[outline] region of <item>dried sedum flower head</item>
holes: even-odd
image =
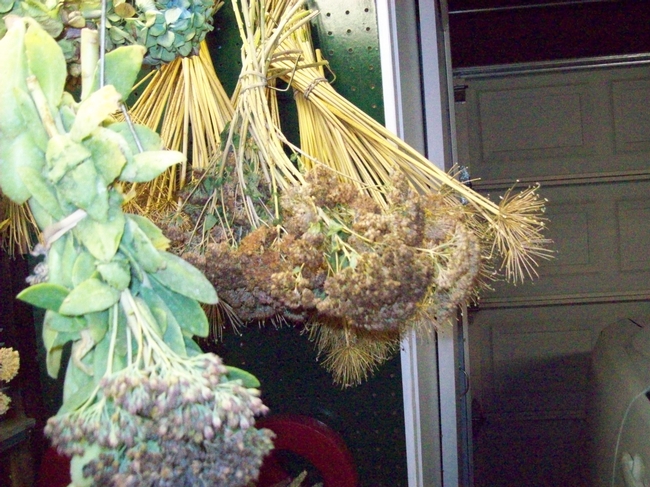
[[[202,249],[187,247],[183,257],[203,271],[216,288],[220,297],[244,323],[274,319],[303,323],[318,322],[320,333],[315,341],[324,366],[333,373],[335,381],[344,386],[364,381],[373,369],[392,354],[392,343],[410,329],[428,333],[436,327],[445,325],[459,304],[477,292],[488,261],[476,233],[472,216],[456,199],[442,192],[421,195],[413,189],[402,174],[393,174],[391,185],[384,188],[386,206],[382,207],[368,195],[349,182],[339,180],[334,172],[322,166],[316,166],[305,174],[305,183],[283,189],[280,198],[280,219],[269,220],[255,229],[247,228],[236,218],[232,219],[233,228],[244,229],[233,246],[232,240],[215,238]],[[227,184],[221,194],[228,201]],[[204,207],[194,214],[205,215]],[[191,227],[202,228],[199,220]]]
[[[0,392],[0,416],[5,414],[8,410],[11,402],[11,398],[2,392]]]
[[[266,413],[268,409],[262,402],[257,389],[243,387],[240,380],[229,380],[227,368],[215,354],[200,354],[189,358],[170,358],[169,362],[138,369],[131,367],[105,377],[99,383],[101,395],[96,403],[49,419],[44,431],[61,453],[72,456],[81,455],[90,447],[99,448],[100,455],[82,467],[84,476],[93,478],[96,486],[170,486],[221,485],[225,487],[242,487],[257,477],[263,458],[272,448],[272,431],[255,428],[255,416]]]
[[[13,348],[0,348],[0,380],[7,382],[13,379],[18,373],[20,362],[18,351],[13,350]]]

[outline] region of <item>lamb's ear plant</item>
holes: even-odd
[[[208,334],[208,322],[199,302],[214,304],[219,300],[213,287],[196,268],[165,250],[169,241],[149,219],[124,213],[122,183],[146,182],[184,159],[181,153],[163,150],[158,134],[148,128],[111,119],[131,90],[146,51],[140,46],[121,47],[107,54],[105,64],[83,88],[84,98],[78,102],[64,88],[67,73],[64,55],[55,40],[33,19],[7,16],[7,32],[0,42],[0,61],[5,73],[0,81],[0,189],[16,203],[28,203],[42,232],[38,250],[45,258],[19,299],[45,309],[43,333],[48,373],[55,378],[59,374],[64,347],[72,341],[70,357],[65,369],[63,406],[47,423],[46,433],[59,451],[72,457],[72,485],[208,485],[243,486],[256,477],[264,454],[271,449],[270,432],[253,428],[255,415],[266,411],[259,396],[257,379],[245,372],[225,366],[217,355],[203,353],[192,338]],[[97,74],[105,71],[105,81]]]

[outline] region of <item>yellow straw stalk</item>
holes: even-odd
[[[220,153],[220,136],[232,118],[234,111],[230,100],[216,74],[208,49],[206,41],[202,41],[198,55],[185,58],[180,57],[156,70],[136,102],[130,110],[130,114],[133,120],[160,132],[163,143],[168,149],[182,151],[191,161],[192,169],[198,170],[207,168],[212,160]],[[151,183],[138,189],[138,193],[145,196],[144,201],[137,201],[145,212],[154,211],[174,199],[176,192],[185,185],[189,177],[189,161],[179,168],[174,167]]]
[[[39,232],[38,228],[27,203],[18,205],[0,193],[0,248],[11,256],[13,256],[17,253],[23,255],[28,253],[33,246],[34,242],[34,238]]]
[[[449,174],[437,167],[394,134],[337,93],[324,77],[306,29],[300,29],[285,40],[281,47],[282,52],[295,52],[293,59],[282,58],[274,61],[273,66],[296,91],[296,99],[302,121],[301,127],[308,135],[303,136],[305,160],[322,162],[344,177],[356,182],[385,207],[384,197],[379,189],[387,184],[395,170],[404,174],[411,185],[420,193],[435,191],[446,193],[452,192],[468,201],[476,218],[473,224],[482,240],[491,241],[492,252],[503,259],[503,268],[507,277],[515,281],[536,275],[536,259],[549,257],[550,252],[547,248],[548,240],[543,237],[544,223],[542,216],[544,205],[533,188],[513,196],[510,191],[498,205],[469,188]],[[300,63],[298,69],[294,69],[295,63]]]

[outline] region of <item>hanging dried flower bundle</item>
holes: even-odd
[[[542,205],[533,188],[512,197],[509,193],[499,207],[439,169],[335,92],[323,75],[323,62],[313,51],[304,19],[309,18],[300,1],[254,2],[233,2],[241,33],[243,70],[236,96],[235,113],[220,161],[200,172],[185,192],[181,211],[166,219],[167,231],[184,257],[204,271],[228,306],[228,312],[245,322],[282,320],[305,324],[335,382],[345,386],[362,382],[374,368],[393,354],[405,332],[414,328],[425,333],[451,319],[459,304],[476,294],[485,276],[502,260],[506,277],[516,280],[533,275],[535,259],[549,255],[543,235]],[[279,76],[295,90],[300,119],[301,148],[293,147],[282,133],[274,113],[273,81]],[[301,159],[286,157],[287,146]]]
[[[328,328],[329,340],[316,340],[322,354],[336,353],[336,334],[345,335],[346,349],[340,347],[339,360],[325,361],[324,365],[335,372],[336,383],[358,383],[366,374],[343,371],[348,351],[354,354],[351,344],[376,344],[368,364],[377,364],[389,357],[404,331],[444,323],[455,311],[457,304],[477,289],[483,263],[478,239],[462,224],[466,216],[461,205],[450,206],[445,198],[436,194],[420,195],[413,191],[399,174],[394,175],[392,188],[387,188],[388,210],[383,210],[370,196],[357,190],[353,184],[340,182],[330,170],[318,166],[307,173],[305,184],[285,190],[280,199],[282,222],[275,227],[263,225],[245,235],[234,248],[226,238],[203,249],[183,254],[184,258],[202,270],[215,286],[222,300],[229,304],[231,312],[245,322],[284,319]]]
[[[254,428],[254,416],[267,411],[259,397],[258,381],[246,372],[225,366],[217,355],[202,352],[192,337],[208,335],[208,321],[199,303],[215,304],[219,300],[213,287],[196,268],[167,251],[169,241],[148,218],[123,213],[124,184],[145,183],[184,159],[183,154],[163,149],[159,135],[149,128],[112,119],[130,92],[146,52],[142,46],[119,47],[106,55],[104,71],[101,61],[78,103],[64,88],[67,72],[63,52],[50,35],[32,18],[10,17],[6,35],[0,42],[0,63],[10,68],[0,84],[0,152],[4,155],[0,183],[5,194],[20,204],[28,203],[42,232],[41,251],[47,271],[31,278],[32,284],[19,294],[19,299],[45,309],[43,332],[48,373],[55,378],[60,370],[63,347],[72,341],[70,358],[65,371],[64,402],[57,415],[49,420],[45,432],[59,451],[71,456],[72,485],[189,486],[208,484],[242,487],[257,476],[264,455],[272,448],[270,431]]]
[[[474,230],[481,239],[490,242],[494,251],[494,259],[501,259],[506,277],[516,281],[535,276],[536,259],[549,257],[548,242],[542,235],[545,225],[542,215],[544,206],[533,188],[514,195],[509,192],[498,205],[473,191],[449,174],[441,170],[399,138],[337,93],[323,76],[309,39],[308,31],[302,30],[287,38],[281,48],[285,52],[295,52],[294,57],[277,60],[273,67],[284,71],[284,79],[291,83],[303,105],[309,105],[313,123],[305,122],[306,126],[328,127],[329,135],[322,141],[332,140],[337,141],[335,148],[314,154],[308,153],[304,159],[307,166],[320,163],[326,164],[346,178],[358,182],[381,202],[382,195],[373,190],[390,182],[391,175],[396,171],[404,174],[414,189],[421,193],[434,191],[451,193],[454,198],[462,197],[468,204],[474,217]],[[294,64],[306,60],[292,75],[287,74]],[[342,146],[346,152],[340,158]],[[310,144],[317,149],[320,144]]]
[[[206,34],[212,30],[212,18],[224,2],[217,0],[141,0],[108,2],[107,14],[101,24],[101,1],[81,2],[74,1],[62,3],[39,0],[24,2],[5,0],[0,5],[0,39],[6,31],[3,19],[8,15],[28,16],[37,20],[58,43],[65,57],[70,77],[67,82],[76,86],[84,75],[92,77],[93,73],[83,73],[81,67],[80,36],[83,28],[98,29],[105,26],[105,50],[110,51],[120,46],[139,45],[146,47],[144,63],[150,66],[161,66],[172,61],[174,65],[155,77],[145,99],[158,101],[158,105],[139,108],[138,116],[142,116],[142,123],[157,131],[159,127],[161,112],[168,112],[169,116],[163,115],[163,139],[166,147],[181,150],[187,156],[190,136],[188,127],[191,119],[195,165],[206,164],[218,143],[219,136],[230,116],[229,103],[214,72],[204,41]],[[27,205],[17,205],[2,195],[0,209],[0,246],[11,254],[17,251],[22,254],[32,247],[38,228]],[[162,206],[169,205],[174,191],[184,183],[187,165],[183,162],[180,172],[173,168],[152,184],[138,190],[138,194],[146,192],[157,196],[133,202],[132,210],[146,213],[154,203]],[[183,91],[180,97],[178,90],[171,93],[175,106],[166,106],[170,93],[166,93],[167,98],[158,96],[164,90],[161,86]],[[178,82],[173,78],[179,74],[178,66],[182,66],[180,73],[184,82]]]

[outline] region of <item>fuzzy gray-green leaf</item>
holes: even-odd
[[[216,304],[218,300],[217,294],[213,286],[201,272],[193,266],[181,258],[173,254],[166,252],[161,252],[164,258],[166,267],[150,275],[157,280],[157,281],[171,290],[188,297],[207,304]]]
[[[96,278],[90,278],[75,287],[63,301],[58,311],[62,314],[72,316],[77,316],[95,312],[105,310],[111,306],[119,300],[120,295],[119,291]]]
[[[58,311],[70,292],[67,288],[59,285],[44,282],[27,287],[17,295],[17,298],[34,306],[54,311]]]
[[[40,171],[37,170],[32,167],[18,167],[17,171],[23,183],[30,193],[51,216],[60,221],[65,215],[60,205],[56,194],[52,188],[45,180]]]
[[[174,316],[183,331],[191,335],[206,337],[209,332],[209,323],[207,318],[203,309],[196,299],[189,298],[176,292],[172,291],[152,279],[151,284],[153,289],[161,298],[167,307]]]
[[[75,235],[95,258],[101,262],[107,262],[111,260],[116,253],[124,231],[125,222],[125,218],[121,210],[117,209],[110,212],[108,221],[104,223],[99,223],[89,218],[86,218],[77,224],[74,231]]]
[[[78,255],[71,269],[72,284],[75,287],[93,276],[96,271],[96,260],[87,250],[82,250]]]
[[[256,388],[260,387],[260,382],[255,376],[248,372],[244,370],[234,367],[230,366],[226,366],[227,372],[227,376],[229,380],[237,380],[241,381],[242,385],[247,388]]]
[[[170,241],[156,225],[147,218],[139,215],[129,214],[126,219],[134,221],[146,236],[154,247],[158,250],[165,250],[169,247]]]
[[[63,54],[55,39],[36,22],[31,22],[25,35],[25,50],[28,62],[28,66],[31,73],[36,76],[39,84],[50,105],[50,110],[56,109],[60,102],[67,77],[67,65]]]
[[[122,258],[118,259],[116,258],[110,262],[97,265],[97,269],[101,275],[103,280],[115,288],[121,291],[125,289],[129,286],[131,278],[130,267],[127,260]]]
[[[175,151],[159,150],[161,151],[148,151],[140,153],[134,155],[133,159],[126,164],[120,176],[120,180],[130,182],[146,182],[150,181],[158,176],[168,168],[182,162],[186,159],[182,153]]]
[[[119,109],[120,95],[112,85],[107,85],[102,88],[94,92],[86,99],[79,106],[76,117],[70,131],[70,135],[73,141],[80,142],[88,136],[107,119],[110,115],[114,113]]]

